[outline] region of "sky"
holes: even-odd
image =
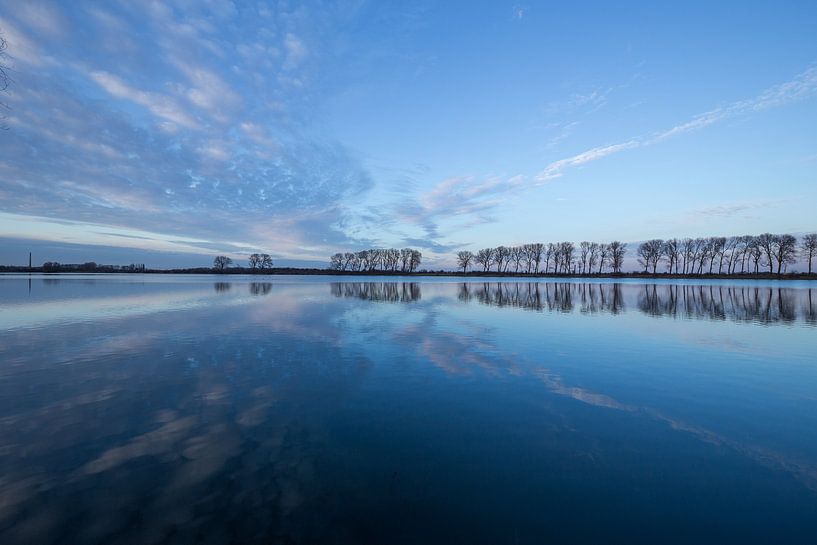
[[[234,2],[220,0],[73,2],[0,0],[0,32],[5,39],[12,83],[0,99],[6,106],[0,138],[0,263],[24,264],[32,250],[35,262],[145,263],[151,267],[208,266],[215,254],[228,254],[240,263],[253,251],[269,252],[277,264],[325,266],[331,253],[377,247],[415,247],[423,252],[425,268],[451,267],[457,250],[531,242],[641,240],[656,238],[817,231],[817,2],[474,2]]]

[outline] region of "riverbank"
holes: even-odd
[[[633,272],[625,273],[561,274],[549,273],[529,274],[523,273],[470,271],[465,273],[458,271],[429,271],[423,270],[411,273],[395,271],[340,271],[328,269],[304,268],[273,268],[264,270],[236,267],[220,270],[209,268],[165,269],[146,269],[142,271],[134,271],[109,267],[99,267],[94,270],[75,269],[56,271],[47,271],[40,267],[32,267],[0,266],[0,273],[34,273],[51,275],[76,274],[174,274],[263,275],[306,275],[370,277],[452,277],[473,279],[484,278],[511,278],[528,279],[533,278],[554,279],[710,279],[751,280],[817,280],[817,274],[799,273],[776,274],[772,273],[700,274],[701,275]]]

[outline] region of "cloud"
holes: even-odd
[[[63,34],[65,25],[61,14],[55,5],[47,6],[39,2],[31,1],[26,1],[15,6],[14,15],[29,27],[46,34],[57,36]]]
[[[636,148],[641,144],[638,140],[630,140],[626,142],[594,148],[570,157],[553,162],[536,176],[537,181],[542,182],[557,178],[563,175],[564,171],[570,168],[580,166],[585,164],[625,150]]]
[[[525,178],[520,176],[508,177],[492,177],[479,180],[471,176],[450,178],[442,181],[416,200],[399,203],[394,211],[404,220],[422,227],[430,239],[439,237],[438,222],[442,219],[472,216],[486,213],[495,208],[506,194],[523,186]]]
[[[186,113],[178,103],[168,96],[136,89],[130,86],[115,75],[102,71],[94,71],[90,73],[91,79],[114,97],[124,99],[143,106],[156,116],[181,126],[192,129],[198,128],[198,124],[195,119]]]
[[[423,227],[429,238],[439,238],[438,226],[440,222],[454,218],[461,220],[470,217],[464,224],[470,225],[491,220],[487,213],[503,204],[507,199],[525,189],[542,185],[564,176],[568,171],[622,152],[656,144],[671,137],[695,131],[734,116],[744,115],[774,107],[782,106],[813,95],[817,89],[817,68],[811,68],[799,74],[790,81],[770,87],[754,98],[740,101],[696,116],[688,121],[666,130],[651,134],[635,137],[622,142],[599,146],[552,162],[532,178],[521,176],[510,178],[489,178],[481,179],[473,176],[455,177],[444,180],[420,196],[407,206],[402,203],[399,208],[405,220]],[[747,205],[739,204],[722,207],[714,207],[698,211],[702,215],[730,215],[745,210]],[[599,91],[584,95],[574,95],[571,100],[576,105],[603,103],[606,92]]]
[[[330,15],[282,5],[267,9],[270,17],[260,18],[254,6],[179,4],[111,4],[104,6],[79,3],[72,33],[59,35],[57,14],[37,28],[0,21],[12,53],[27,68],[17,73],[7,123],[15,135],[4,145],[0,159],[0,211],[18,218],[15,228],[7,217],[5,237],[29,237],[38,217],[67,222],[75,236],[68,242],[55,226],[53,239],[72,244],[83,242],[102,246],[128,240],[173,252],[242,252],[246,248],[274,249],[278,256],[305,259],[323,258],[330,248],[368,242],[345,232],[354,223],[353,206],[374,182],[357,157],[314,125],[320,89],[308,88],[308,74],[320,61],[306,45],[311,37],[333,23]],[[142,240],[131,234],[112,238],[117,229],[152,232]],[[283,74],[302,85],[297,92],[276,81]],[[250,61],[239,54],[246,43],[253,54]],[[40,36],[36,42],[26,36],[29,31]],[[36,236],[45,239],[49,230],[41,229]]]
[[[774,208],[782,206],[791,200],[779,199],[777,200],[768,200],[749,202],[727,203],[690,210],[689,214],[693,216],[714,217],[732,217],[748,211]]]
[[[688,121],[654,135],[647,143],[654,143],[681,134],[697,130],[729,118],[745,115],[775,107],[779,107],[814,95],[817,90],[817,67],[806,70],[799,74],[792,80],[770,87],[754,98],[738,101],[723,107],[714,109],[699,115]]]
[[[7,52],[13,63],[15,69],[20,70],[24,68],[19,64],[37,66],[44,64],[47,60],[42,54],[39,47],[25,34],[7,20],[0,16],[0,29],[7,43],[8,48]]]
[[[284,65],[285,68],[292,69],[300,65],[307,55],[308,51],[305,45],[298,37],[291,33],[288,33],[284,40],[284,47],[286,51],[286,59]]]
[[[567,158],[553,162],[536,176],[536,180],[540,182],[547,181],[561,176],[567,169],[585,164],[624,151],[655,144],[674,136],[699,130],[728,118],[749,114],[770,108],[782,106],[814,95],[817,91],[817,68],[810,68],[789,81],[770,87],[754,98],[739,101],[695,116],[690,120],[665,130],[631,139],[624,142],[597,147]]]

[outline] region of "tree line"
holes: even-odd
[[[759,273],[767,268],[770,274],[784,274],[788,266],[796,263],[799,255],[805,260],[808,266],[808,274],[812,273],[813,258],[817,252],[817,234],[807,234],[799,241],[794,235],[765,233],[757,236],[750,235],[727,237],[719,237],[672,239],[667,240],[655,239],[641,243],[638,248],[638,261],[645,271],[655,274],[661,266],[667,273],[680,274],[718,274]]]
[[[273,268],[273,261],[270,255],[265,253],[254,253],[249,256],[248,261],[249,268],[252,270],[259,270],[263,271]],[[233,264],[233,260],[227,256],[219,255],[214,258],[213,265],[213,269],[218,272],[222,272],[229,268]]]
[[[494,248],[484,248],[475,253],[468,251],[457,252],[457,264],[464,274],[470,268],[489,273],[492,269],[499,273],[552,274],[578,274],[603,273],[605,268],[615,273],[621,273],[628,244],[617,241],[609,243],[583,242],[577,247],[573,242],[545,243],[532,243],[515,246],[501,246]]]
[[[817,253],[817,234],[807,234],[799,240],[793,235],[764,233],[760,235],[673,239],[655,239],[643,242],[637,248],[637,258],[645,273],[657,274],[660,270],[667,273],[684,275],[757,273],[764,272],[782,274],[801,256],[808,265],[808,273],[812,274],[813,259]],[[482,249],[476,252],[460,251],[456,256],[458,269],[465,273],[470,269],[474,271],[523,274],[601,274],[605,272],[621,273],[628,244],[617,241],[606,243],[583,241],[577,245],[572,242],[536,243]]]
[[[392,248],[388,249],[372,249],[355,252],[336,253],[330,257],[330,269],[338,271],[361,272],[367,271],[400,272],[415,272],[421,263],[422,255],[420,251],[411,248],[397,249]]]

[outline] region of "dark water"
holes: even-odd
[[[296,543],[491,543],[647,543],[817,543],[817,286],[813,283],[546,283],[423,281],[338,282],[317,278],[164,277],[162,276],[0,277],[0,544]]]

